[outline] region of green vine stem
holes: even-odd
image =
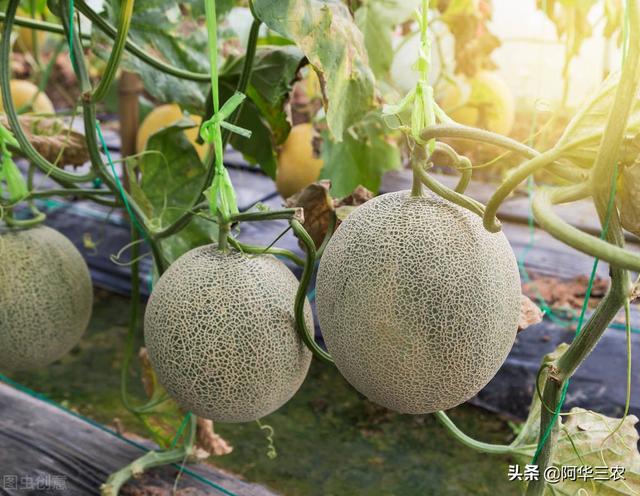
[[[102,180],[106,186],[116,194],[121,196],[131,210],[132,219],[143,232],[145,240],[149,245],[157,268],[159,273],[164,273],[166,263],[159,246],[152,236],[148,220],[135,201],[125,190],[118,187],[117,180],[111,173],[104,163],[100,154],[100,147],[98,140],[96,127],[98,123],[95,106],[90,97],[92,89],[82,47],[79,42],[77,29],[69,33],[69,22],[70,14],[66,2],[61,2],[60,6],[63,25],[67,33],[67,37],[75,37],[73,46],[76,74],[80,84],[80,89],[83,96],[82,101],[83,118],[87,148],[93,170]]]
[[[485,207],[479,202],[467,196],[457,192],[449,188],[438,181],[426,172],[424,168],[427,160],[426,153],[424,147],[415,147],[411,162],[414,174],[419,178],[421,182],[436,194],[482,217],[485,211]],[[501,228],[498,224],[498,230]]]
[[[426,140],[441,138],[462,139],[493,145],[519,154],[529,159],[533,159],[542,154],[534,149],[513,139],[490,131],[458,124],[448,124],[446,125],[437,125],[426,128],[421,132],[421,139]],[[558,165],[552,162],[546,165],[552,173],[561,178],[573,183],[577,182],[581,182],[588,179],[588,172],[570,164],[566,164]]]
[[[39,225],[46,220],[46,215],[42,212],[35,210],[31,211],[35,214],[32,218],[21,220],[17,220],[11,215],[6,215],[3,219],[7,226],[17,229],[27,229]]]
[[[193,415],[190,416],[187,438],[183,446],[177,448],[159,452],[151,451],[147,453],[130,464],[109,476],[105,484],[102,485],[101,490],[102,496],[118,496],[121,488],[129,479],[139,477],[147,470],[151,468],[174,463],[183,463],[193,457],[195,453],[195,441],[197,429],[197,417]]]
[[[619,84],[592,171],[592,180],[591,187],[596,208],[602,224],[608,226],[606,237],[608,242],[620,249],[624,248],[624,234],[621,227],[619,216],[615,208],[610,212],[610,189],[615,177],[619,154],[633,100],[637,93],[640,76],[640,33],[638,29],[631,29],[629,39],[629,48],[626,55]],[[564,385],[592,350],[610,323],[629,297],[632,287],[629,274],[622,266],[611,265],[611,287],[582,331],[565,352],[550,368],[546,381],[542,400],[543,404],[557,405]],[[552,428],[550,438],[541,451],[537,461],[542,474],[553,460],[553,452],[558,430],[558,424],[552,425],[555,415],[543,409],[541,417],[540,430],[541,434]],[[627,4],[630,26],[640,26],[640,0],[630,0]],[[527,496],[542,496],[545,490],[544,478],[537,481],[532,481],[527,489]],[[606,222],[608,212],[611,220]]]
[[[30,193],[28,198],[40,198],[54,196],[72,196],[81,197],[104,196],[114,196],[113,191],[106,189],[97,189],[75,188],[64,188],[60,189],[52,189],[40,191],[34,191]]]
[[[231,223],[244,222],[279,220],[296,220],[302,222],[304,221],[304,210],[298,206],[293,208],[288,208],[276,210],[242,212],[237,214],[231,215],[229,219]]]
[[[228,243],[237,250],[243,253],[255,255],[260,255],[267,254],[284,257],[290,260],[297,265],[304,268],[305,261],[290,251],[285,249],[272,247],[270,248],[245,244],[230,236],[228,238]]]
[[[453,437],[464,445],[470,448],[483,453],[501,455],[514,453],[511,445],[498,445],[481,442],[474,439],[462,432],[448,416],[442,411],[438,411],[433,413],[437,419]]]
[[[61,25],[26,17],[16,16],[14,18],[14,23],[16,26],[27,27],[32,29],[60,35],[64,35],[64,30]],[[0,23],[4,23],[6,18],[6,14],[0,11]],[[88,32],[82,35],[82,39],[90,40],[91,36]]]
[[[510,172],[506,178],[495,191],[489,200],[487,204],[483,219],[485,229],[491,232],[495,232],[499,231],[499,223],[496,217],[499,207],[510,194],[524,181],[531,175],[540,170],[546,167],[560,157],[561,153],[559,150],[552,149],[521,164]]]
[[[465,192],[471,180],[473,171],[471,162],[467,157],[459,155],[451,146],[443,142],[436,142],[434,148],[434,153],[437,152],[446,156],[450,161],[452,166],[460,172],[461,176],[457,185],[455,188],[455,192],[462,194]]]
[[[64,186],[70,186],[74,183],[81,182],[86,182],[94,179],[96,175],[94,169],[85,174],[69,173],[57,167],[42,156],[31,144],[21,127],[11,94],[10,83],[10,42],[13,23],[20,0],[9,0],[5,16],[0,43],[0,84],[4,110],[12,130],[24,154],[29,160],[46,174]]]
[[[98,102],[102,100],[106,95],[112,82],[116,75],[124,50],[132,18],[134,4],[134,0],[124,0],[119,3],[119,16],[116,36],[102,77],[98,85],[94,90],[92,96],[93,101]]]
[[[199,73],[176,67],[152,56],[142,48],[130,40],[126,40],[125,45],[126,50],[139,59],[158,70],[164,73],[183,79],[198,82],[210,82],[210,75],[207,73]],[[98,13],[93,10],[84,0],[75,0],[75,4],[80,12],[84,15],[99,29],[110,38],[115,39],[117,31],[111,24]]]
[[[297,237],[304,245],[306,249],[306,261],[296,296],[294,309],[295,313],[296,327],[300,337],[316,358],[326,363],[333,363],[331,356],[316,343],[312,331],[308,329],[306,323],[304,315],[304,305],[306,301],[308,288],[315,268],[316,256],[316,250],[314,242],[301,223],[297,219],[292,219],[290,223],[293,230]]]
[[[605,261],[615,266],[629,270],[640,271],[640,256],[623,248],[623,244],[616,244],[597,238],[582,231],[567,223],[554,212],[553,205],[557,204],[566,192],[559,188],[545,188],[538,189],[534,198],[532,206],[534,218],[542,228],[557,239],[578,250]]]

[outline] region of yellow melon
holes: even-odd
[[[36,113],[51,114],[55,113],[54,107],[51,101],[44,92],[39,92],[38,87],[28,80],[17,80],[15,79],[10,81],[10,87],[14,106],[18,112],[24,107],[31,104],[31,108],[27,111]],[[0,111],[4,111],[4,107],[0,98]]]
[[[318,180],[323,164],[323,160],[315,157],[313,149],[313,138],[314,132],[312,124],[304,123],[293,126],[288,137],[283,144],[278,155],[278,163],[276,177],[276,186],[278,191],[283,198],[287,198],[298,192],[310,184]]]
[[[500,134],[509,134],[515,121],[515,104],[513,95],[510,89],[502,79],[495,73],[485,71],[478,74],[473,78],[461,81],[461,85],[450,84],[446,89],[440,103],[441,107],[448,113],[451,118],[460,123],[468,126],[481,127]]]
[[[148,139],[160,130],[180,120],[185,117],[180,107],[176,104],[165,104],[157,107],[147,115],[138,129],[136,147],[138,154],[145,150]],[[197,143],[199,128],[202,120],[201,116],[189,115],[189,117],[197,125],[184,131],[187,138],[194,146],[201,160],[205,157],[207,150],[207,145]]]

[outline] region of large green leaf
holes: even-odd
[[[369,115],[360,125],[354,127],[346,134],[341,142],[332,141],[329,135],[325,132],[322,154],[324,162],[321,177],[331,181],[331,194],[335,197],[341,197],[349,195],[359,184],[374,192],[378,192],[383,173],[389,170],[398,169],[401,165],[401,159],[398,147],[388,142],[388,130],[377,113]]]
[[[144,205],[151,222],[156,229],[166,227],[188,209],[201,188],[206,172],[195,149],[183,133],[184,129],[196,125],[192,120],[184,119],[150,136],[146,151],[140,161],[141,180],[139,187],[132,191],[138,203]],[[171,262],[190,249],[210,242],[217,231],[215,224],[203,219],[196,217],[179,233],[161,241],[163,252]]]
[[[563,151],[563,158],[567,158],[579,166],[587,168],[593,166],[614,100],[619,81],[619,73],[614,73],[602,84],[600,88],[578,111],[566,127],[555,147]],[[625,135],[624,145],[621,151],[620,159],[624,165],[634,163],[640,152],[640,99],[636,98],[630,112]]]
[[[371,67],[377,77],[384,77],[388,75],[394,56],[394,51],[392,43],[392,31],[396,25],[407,20],[419,6],[419,0],[365,0],[355,13],[355,22],[362,32]]]
[[[195,72],[208,73],[209,69],[206,28],[201,18],[203,14],[203,3],[199,0],[188,0],[184,2],[170,4],[161,0],[137,0],[130,28],[129,37],[149,54],[174,66]],[[139,73],[146,89],[157,101],[178,103],[183,109],[196,114],[202,113],[207,85],[177,78],[159,71],[126,52],[122,66],[131,71]],[[103,58],[109,57],[112,42],[96,29],[93,33],[92,49]],[[119,2],[113,0],[105,4],[104,16],[113,24],[117,22]],[[225,0],[216,2],[219,17],[223,15],[233,6],[233,0]]]
[[[304,58],[302,53],[296,46],[260,46],[256,53],[250,84],[247,91],[248,100],[244,104],[239,123],[243,127],[252,131],[251,139],[247,139],[234,135],[231,139],[232,146],[243,154],[246,160],[253,164],[258,164],[267,175],[275,179],[276,165],[276,154],[274,146],[283,142],[290,129],[284,108],[299,68]],[[232,95],[236,88],[244,65],[244,57],[230,59],[222,69],[220,89],[221,100],[224,101]]]
[[[346,6],[337,0],[254,0],[254,8],[259,18],[270,28],[296,42],[314,67],[320,74],[325,87],[327,121],[330,133],[335,141],[341,141],[346,130],[361,119],[374,105],[374,97],[375,87],[373,74],[368,65],[368,60],[363,37]]]

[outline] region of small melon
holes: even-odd
[[[165,104],[157,107],[150,112],[145,118],[138,129],[136,145],[137,152],[140,153],[144,151],[146,147],[148,139],[154,134],[164,128],[169,126],[185,117],[179,105],[175,104]],[[207,150],[207,145],[196,143],[202,118],[196,115],[190,115],[189,117],[197,125],[184,131],[186,137],[192,143],[201,159],[205,157]]]
[[[67,238],[57,231],[47,227],[41,226],[23,230],[8,229],[0,230],[0,369],[17,370],[32,369],[48,365],[66,354],[78,343],[84,332],[91,316],[93,295],[92,284],[88,268],[81,254]]]
[[[479,73],[473,78],[462,81],[462,84],[467,86],[468,91],[465,93],[460,87],[453,84],[448,85],[440,104],[450,117],[461,124],[477,127],[482,127],[494,132],[505,135],[511,133],[515,120],[515,103],[513,93],[501,77],[495,73],[484,71]]]
[[[309,122],[293,126],[278,155],[278,163],[276,177],[276,186],[278,191],[283,198],[288,198],[314,182],[318,180],[323,164],[323,160],[315,157],[313,147],[313,126]]]
[[[19,80],[15,79],[10,81],[10,88],[12,96],[12,100],[16,111],[20,111],[22,107],[24,107],[31,103],[31,110],[35,113],[51,114],[55,113],[54,107],[48,96],[43,92],[39,92],[38,86],[27,80]],[[5,111],[0,97],[0,112]]]
[[[220,422],[246,422],[256,420],[278,409],[292,397],[303,382],[310,364],[311,354],[297,334],[294,315],[294,302],[299,282],[284,264],[272,256],[248,256],[235,251],[223,253],[213,244],[190,250],[174,262],[159,280],[150,298],[145,315],[145,341],[152,364],[162,385],[183,408],[201,417]],[[310,305],[305,301],[305,318],[309,328],[314,328]]]
[[[460,207],[435,196],[414,197],[405,191],[386,194],[370,200],[347,217],[328,244],[320,263],[317,281],[317,303],[319,319],[326,345],[341,373],[355,388],[374,402],[401,413],[422,414],[451,408],[473,397],[496,373],[512,347],[518,326],[521,290],[517,263],[506,237],[501,233],[492,234],[484,229],[480,218]]]

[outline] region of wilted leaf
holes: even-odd
[[[531,326],[541,322],[544,315],[538,306],[530,299],[526,295],[521,295],[521,301],[520,314],[518,324],[518,332],[520,332]]]
[[[401,166],[401,160],[399,148],[387,141],[387,130],[384,124],[377,115],[370,115],[362,124],[351,129],[344,137],[343,142],[334,142],[325,132],[322,153],[322,157],[324,161],[321,178],[331,180],[331,192],[334,197],[348,196],[357,186],[361,185],[374,192],[378,192],[383,173],[390,170],[397,169]]]
[[[286,200],[285,206],[289,208],[302,207],[304,210],[304,221],[303,225],[313,240],[317,249],[322,244],[334,213],[334,202],[329,193],[330,185],[329,181],[320,181],[304,188],[303,190]]]
[[[368,60],[362,34],[355,24],[347,7],[337,0],[254,0],[254,8],[259,18],[270,28],[296,42],[314,67],[322,75],[325,85],[327,120],[331,135],[339,142],[348,128],[362,118],[374,105],[374,77],[368,65]]]
[[[436,5],[441,14],[441,18],[448,27],[455,40],[454,50],[456,65],[455,73],[462,73],[472,78],[478,71],[495,69],[496,65],[491,59],[492,52],[501,45],[500,41],[489,29],[488,25],[491,20],[492,14],[491,3],[487,0],[439,0]]]
[[[592,467],[594,471],[617,466],[625,467],[624,480],[596,480],[592,477],[586,481],[578,477],[574,480],[566,479],[555,484],[547,484],[544,496],[573,496],[585,491],[590,495],[613,496],[628,496],[640,494],[640,453],[636,444],[640,438],[635,426],[639,419],[632,415],[628,416],[615,435],[611,435],[620,425],[621,419],[613,418],[591,411],[574,407],[562,421],[554,451],[553,465],[561,472],[563,466]],[[541,403],[536,394],[533,400],[529,415],[515,444],[512,454],[520,465],[529,464],[535,452],[538,440],[541,408]],[[569,346],[564,342],[555,351],[544,358],[543,363],[551,363],[562,355]],[[541,374],[540,385],[545,381],[546,371]]]
[[[66,124],[59,119],[24,115],[20,115],[19,118],[23,131],[34,148],[49,161],[62,167],[67,165],[72,166],[79,166],[89,161],[89,156],[85,136],[77,131],[70,130]],[[9,126],[6,116],[0,114],[0,125]],[[16,153],[20,156],[21,150],[16,147]]]
[[[598,2],[598,0],[538,0],[538,8],[542,10],[555,25],[559,37],[564,37],[568,44],[568,57],[571,58],[579,54],[583,42],[592,35],[592,27],[590,23],[589,17],[591,10]]]
[[[227,441],[219,435],[214,432],[213,422],[210,420],[198,417],[197,424],[196,445],[210,455],[219,456],[225,455],[230,453],[233,451],[233,447],[227,443]]]
[[[341,199],[333,199],[329,193],[331,183],[325,180],[311,184],[298,193],[286,200],[285,205],[290,208],[301,207],[304,211],[304,227],[312,238],[317,248],[321,246],[331,225],[332,219],[335,215],[334,229],[336,229],[344,218],[345,211],[351,211],[374,197],[373,193],[362,186],[358,186],[351,194]]]

